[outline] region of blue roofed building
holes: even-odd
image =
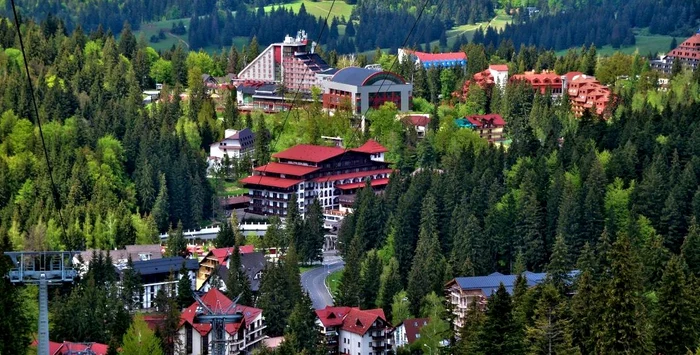
[[[446,284],[446,296],[452,305],[453,312],[455,316],[454,320],[454,324],[455,329],[459,329],[463,326],[465,317],[468,309],[475,301],[477,306],[483,309],[486,305],[488,298],[495,293],[502,283],[508,293],[512,295],[517,275],[506,275],[496,272],[486,276],[460,277],[455,278]],[[535,273],[527,271],[523,274],[527,281],[528,287],[533,287],[543,282],[546,277],[546,273]]]
[[[370,108],[378,108],[386,102],[393,102],[399,111],[405,112],[410,110],[413,86],[400,76],[392,72],[356,67],[347,67],[337,71],[330,79],[320,82],[323,89],[323,107],[327,110],[333,111],[347,105],[355,114],[363,114]]]

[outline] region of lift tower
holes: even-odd
[[[48,312],[48,285],[73,281],[77,274],[76,270],[72,268],[72,258],[75,252],[38,251],[4,252],[11,260],[13,265],[8,275],[10,282],[14,284],[37,284],[39,288],[39,308],[38,331],[38,355],[44,355],[49,354],[49,335]]]
[[[212,305],[207,305],[195,292],[194,297],[199,304],[196,313],[195,319],[201,323],[210,323],[212,327],[213,338],[211,342],[211,349],[210,353],[213,355],[224,355],[228,353],[227,348],[226,332],[225,328],[226,324],[238,323],[242,321],[243,315],[235,311],[240,295],[227,307],[224,307],[219,303]]]

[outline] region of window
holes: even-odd
[[[208,353],[209,348],[208,341],[208,335],[206,335],[201,338],[201,354],[203,355],[207,355]]]
[[[358,347],[361,347],[361,343],[359,341],[358,343]]]
[[[192,329],[189,325],[185,327],[186,339],[186,352],[187,354],[191,354],[192,352],[193,342],[192,333]]]

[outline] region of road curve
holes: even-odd
[[[321,309],[333,305],[333,299],[325,284],[325,278],[331,273],[340,270],[344,267],[344,262],[341,261],[330,264],[323,265],[305,272],[301,274],[301,280],[302,286],[308,293],[312,301],[314,309]]]

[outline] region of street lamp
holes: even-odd
[[[432,355],[432,349],[429,345],[424,343],[423,345],[429,349],[429,354]]]

